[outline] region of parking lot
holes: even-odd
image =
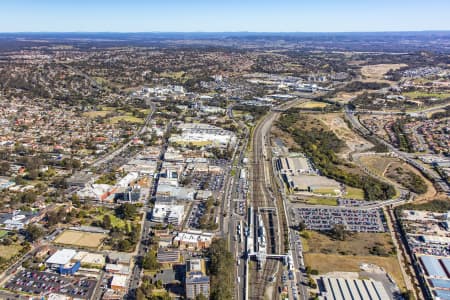
[[[206,204],[202,202],[203,203],[194,203],[190,214],[187,222],[188,226],[189,227],[193,229],[198,229],[199,227],[199,221],[205,212],[206,208]]]
[[[57,293],[80,299],[90,299],[94,291],[97,280],[78,277],[71,277],[61,276],[57,274],[46,272],[33,271],[23,270],[6,283],[5,288],[13,291],[30,293],[32,294],[43,295],[51,293]]]
[[[386,225],[384,220],[384,216],[381,209],[357,209],[335,208],[324,208],[303,207],[299,208],[292,208],[291,213],[293,224],[298,224],[301,220],[305,223],[308,229],[322,231],[331,230],[334,225],[341,224],[345,226],[347,230],[355,232],[386,232]]]
[[[193,173],[192,175],[192,179],[191,186],[197,190],[209,190],[215,192],[215,191],[219,191],[222,189],[224,180],[224,175],[222,174],[218,174],[198,173]]]

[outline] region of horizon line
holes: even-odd
[[[248,31],[244,30],[240,31],[0,31],[0,34],[24,34],[29,33],[33,34],[46,33],[62,33],[69,34],[92,33],[90,34],[99,33],[111,33],[122,34],[151,33],[157,34],[166,33],[203,33],[207,34],[222,33],[268,33],[277,34],[308,33],[418,33],[449,32],[450,34],[450,29],[432,29],[428,30],[378,30],[356,31]]]

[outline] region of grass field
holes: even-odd
[[[121,121],[127,122],[130,123],[142,124],[144,123],[144,119],[135,117],[131,115],[124,115],[120,116],[116,116],[109,119],[110,123],[115,124],[120,122]]]
[[[110,216],[111,224],[114,228],[115,227],[122,229],[127,225],[127,222],[117,217],[112,213],[104,212],[99,212],[99,214],[96,213],[95,220],[102,221],[105,215],[109,215]]]
[[[388,71],[392,70],[396,70],[400,68],[408,66],[405,64],[379,64],[377,65],[366,65],[361,68],[361,74],[368,80],[373,80],[380,81],[384,80],[384,76]]]
[[[4,258],[4,259],[8,260],[18,254],[19,252],[22,248],[23,247],[17,244],[13,244],[8,246],[0,245],[0,257]]]
[[[364,192],[362,189],[350,187],[348,185],[346,188],[347,193],[346,197],[349,198],[359,200],[364,200]]]
[[[8,231],[2,230],[0,230],[0,239],[4,237],[8,234]]]
[[[306,265],[323,273],[338,271],[349,272],[356,272],[360,271],[359,267],[361,263],[369,263],[377,265],[384,268],[388,273],[392,275],[397,284],[403,287],[403,282],[401,273],[396,256],[392,253],[393,245],[389,233],[353,233],[343,241],[335,240],[324,234],[314,231],[306,231],[308,238],[302,238],[304,250],[304,256]],[[374,246],[385,252],[386,256],[381,256],[373,255]]]
[[[442,100],[443,99],[450,98],[450,93],[432,93],[417,91],[413,91],[411,92],[406,92],[401,94],[404,96],[413,99],[425,99],[434,98]]]
[[[101,110],[103,111],[94,111],[84,112],[83,115],[89,118],[104,117],[109,113],[111,112],[109,111],[105,111]]]
[[[309,102],[305,102],[298,105],[297,107],[302,108],[308,109],[317,108],[323,108],[327,106],[328,104],[323,102],[313,101],[307,101]]]
[[[360,157],[360,162],[373,172],[378,175],[381,176],[383,175],[386,169],[391,163],[395,163],[400,161],[399,159],[395,158],[381,156],[377,156],[372,155],[368,156],[364,156]]]
[[[309,197],[301,201],[307,203],[307,204],[320,205],[337,206],[337,200],[336,198],[320,197]]]
[[[93,233],[71,230],[66,230],[57,237],[53,242],[57,244],[70,245],[82,247],[93,248],[97,249],[101,245],[102,241],[106,238],[106,235],[101,233]]]
[[[309,252],[313,253],[334,254],[366,256],[371,254],[372,248],[376,246],[382,249],[387,255],[391,251],[393,246],[391,242],[391,238],[389,234],[385,233],[353,233],[343,241],[333,239],[327,235],[314,231],[307,231],[310,237],[309,239],[305,240],[309,247]]]
[[[403,279],[397,259],[393,256],[389,257],[365,256],[349,256],[333,254],[308,253],[304,255],[305,264],[313,269],[317,270],[322,274],[330,272],[335,272],[339,271],[344,272],[359,272],[361,263],[368,263],[376,265],[383,268],[386,272],[390,274],[400,288],[404,289]]]

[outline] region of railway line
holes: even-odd
[[[251,192],[251,205],[256,213],[260,213],[263,219],[265,225],[267,236],[267,254],[275,254],[286,253],[288,250],[285,241],[287,238],[287,223],[280,193],[273,173],[272,162],[272,158],[270,146],[270,130],[274,121],[280,116],[280,111],[272,110],[258,123],[254,130],[252,138],[251,164],[252,166],[250,174]],[[249,299],[265,299],[267,295],[271,299],[276,299],[278,293],[277,288],[280,278],[279,274],[280,268],[280,262],[275,260],[267,260],[259,269],[257,264],[251,264],[250,271],[251,276],[250,278]],[[299,103],[299,100],[294,100],[286,103],[280,107],[281,111],[287,109],[295,104]],[[273,286],[272,290],[266,289],[271,282]]]

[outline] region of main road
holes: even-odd
[[[355,111],[351,110],[349,106],[345,106],[345,114],[355,130],[359,131],[363,136],[371,136],[386,147],[400,158],[408,163],[417,169],[435,184],[436,187],[444,192],[450,196],[450,187],[440,175],[434,170],[427,168],[420,163],[414,159],[414,155],[399,150],[389,143],[375,135],[371,135],[373,134],[367,128],[363,126],[355,116]]]

